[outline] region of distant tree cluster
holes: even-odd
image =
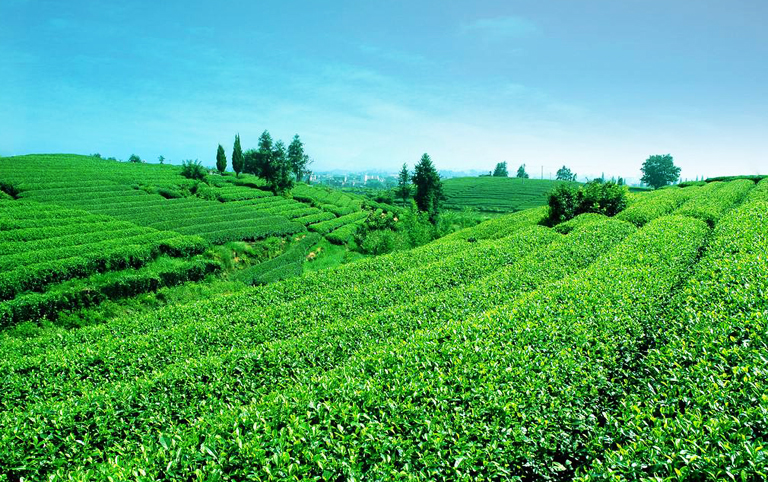
[[[516,176],[517,178],[528,179],[530,175],[526,172],[525,168],[525,164],[523,164],[518,168]]]
[[[258,139],[257,148],[243,151],[239,134],[235,138],[231,159],[232,167],[238,177],[242,173],[252,174],[264,179],[271,190],[276,193],[281,193],[290,189],[295,181],[300,181],[312,173],[307,168],[312,161],[304,151],[304,146],[298,135],[295,135],[291,143],[286,147],[283,141],[279,140],[274,142],[269,132],[265,130]],[[221,173],[225,173],[227,166],[227,159],[223,148],[220,144],[217,149],[216,160],[216,168]]]
[[[506,160],[497,164],[492,174],[493,177],[508,177],[508,172]]]
[[[569,168],[564,165],[557,171],[556,176],[556,180],[569,181],[576,181],[577,176]]]
[[[398,182],[393,193],[402,200],[404,205],[408,200],[412,195],[417,210],[427,214],[431,222],[436,222],[440,209],[440,204],[445,198],[441,179],[428,154],[424,153],[414,169],[413,173],[409,172],[407,164],[403,164],[398,176]]]

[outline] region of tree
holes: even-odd
[[[263,178],[271,176],[267,173],[273,152],[273,141],[271,136],[266,129],[260,136],[258,140],[258,149],[249,149],[245,155],[245,163],[244,172],[250,173]]]
[[[443,198],[443,189],[439,174],[433,165],[429,155],[426,152],[415,167],[414,173],[412,179],[416,189],[414,199],[419,210],[428,213],[431,222],[435,224],[439,210],[440,203]]]
[[[131,154],[128,160],[129,162],[136,163],[140,163],[142,162],[141,158],[137,155],[135,154]]]
[[[217,148],[216,161],[216,167],[219,172],[223,174],[226,169],[227,163],[226,155],[223,147],[220,143]]]
[[[159,157],[158,155],[158,161],[160,165],[164,164],[164,160],[165,160],[164,156],[160,155]]]
[[[243,170],[244,164],[244,160],[239,134],[237,134],[235,138],[232,157],[232,165],[233,169],[236,173],[236,176],[239,177],[239,175]]]
[[[395,190],[396,194],[401,198],[404,204],[406,203],[409,196],[410,196],[411,192],[410,174],[407,168],[407,164],[404,163],[400,172],[398,176],[398,182],[397,186]]]
[[[300,181],[307,165],[310,161],[308,156],[304,153],[303,144],[300,139],[298,134],[296,134],[289,145],[287,152],[287,157],[294,175],[295,175],[296,181]]]
[[[508,177],[507,163],[505,161],[497,164],[492,174],[493,177]]]
[[[568,168],[566,166],[562,166],[556,173],[556,179],[566,181],[576,181],[576,174],[574,173]]]
[[[270,157],[267,171],[269,175],[265,179],[274,193],[281,193],[289,189],[293,186],[292,167],[286,151],[285,145],[282,140],[278,140],[275,144]]]
[[[681,169],[673,164],[673,157],[669,154],[664,155],[652,155],[646,160],[641,168],[643,176],[640,181],[656,189],[676,181],[679,177]]]
[[[526,178],[524,179],[530,178],[528,174],[525,170],[525,164],[523,164],[518,168],[516,177],[519,178]]]

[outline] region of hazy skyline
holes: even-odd
[[[244,148],[254,147],[264,128],[287,142],[297,132],[304,141],[315,170],[397,170],[405,161],[412,167],[426,151],[440,170],[490,170],[499,161],[508,161],[511,173],[524,162],[533,176],[554,171],[564,163],[580,175],[640,177],[639,167],[649,155],[672,153],[683,177],[768,173],[768,34],[763,24],[768,16],[768,1],[661,1],[297,2],[230,2],[220,7],[208,2],[53,2],[5,0],[0,5],[0,156],[44,152],[98,153],[125,159],[133,152],[154,163],[159,154],[176,163],[191,157],[212,166],[218,142],[225,146],[229,158],[235,133],[240,133]]]

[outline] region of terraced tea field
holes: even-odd
[[[631,206],[613,219],[588,213],[553,229],[538,225],[548,215],[544,207],[509,214],[416,248],[279,281],[281,273],[292,270],[293,258],[344,218],[356,213],[317,208],[335,218],[318,220],[283,260],[275,258],[273,271],[255,273],[278,281],[242,291],[71,330],[50,326],[30,332],[0,331],[0,480],[723,480],[762,480],[768,477],[768,388],[765,381],[768,350],[768,181],[739,180],[632,195]],[[33,201],[0,199],[3,257],[7,267],[29,263],[16,238],[32,244],[53,261],[72,246],[108,246],[117,235],[139,240],[136,265],[149,266],[160,252],[172,263],[175,247],[158,231],[62,206],[35,217],[18,215]],[[174,233],[176,241],[192,251],[201,240]],[[3,272],[9,300],[21,289]],[[98,267],[109,262],[82,258]],[[74,235],[72,225],[88,226]],[[221,203],[257,202],[256,198]]]
[[[208,175],[207,184],[182,177],[180,166],[136,163],[123,163],[85,156],[56,154],[52,155],[34,155],[0,158],[0,185],[7,197],[9,193],[20,199],[84,210],[93,214],[103,215],[142,226],[184,234],[193,234],[215,244],[239,240],[253,241],[272,236],[287,236],[303,232],[319,223],[327,223],[317,231],[329,235],[336,229],[346,228],[328,239],[343,245],[351,228],[345,226],[365,218],[366,209],[375,209],[371,202],[341,194],[331,196],[324,189],[303,185],[296,186],[294,197],[275,196],[264,189],[264,183],[254,176]],[[327,229],[331,220],[333,229]]]

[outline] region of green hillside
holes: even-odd
[[[32,331],[0,331],[0,480],[639,480],[765,479],[768,462],[768,390],[765,357],[768,350],[768,181],[737,180],[633,195],[631,206],[615,218],[587,214],[556,230],[539,225],[546,215],[545,207],[505,215],[422,246],[244,290],[73,330],[47,327]],[[21,201],[4,199],[0,209]]]
[[[564,181],[557,181],[483,176],[485,177],[474,177],[454,178],[445,180],[443,184],[446,198],[444,205],[447,209],[454,209],[473,208],[481,211],[500,212],[514,212],[547,204],[547,194],[559,183]]]
[[[202,181],[183,177],[181,166],[120,162],[88,156],[61,154],[45,154],[0,158],[0,199],[15,200],[18,205],[33,206],[37,203],[59,209],[79,210],[80,215],[100,216],[105,220],[124,229],[146,229],[163,232],[168,236],[193,235],[213,246],[242,241],[253,243],[272,238],[304,239],[309,231],[318,233],[332,243],[345,247],[351,242],[354,232],[371,211],[397,211],[401,209],[373,202],[361,196],[300,184],[284,196],[277,196],[267,191],[263,181],[251,175],[235,176],[229,173],[209,172]],[[297,267],[312,246],[306,246],[306,250],[291,249],[280,259],[293,268],[285,273],[300,274]],[[275,280],[281,276],[256,274],[252,268],[249,275],[237,276],[243,280]],[[84,248],[94,242],[91,238],[68,240]],[[270,271],[282,265],[277,261],[263,267]],[[20,211],[36,217],[35,208]],[[89,276],[96,271],[92,270],[76,276]],[[18,242],[28,241],[18,232]],[[42,229],[49,225],[37,223]],[[103,266],[100,271],[111,271]],[[102,232],[100,240],[106,240]]]

